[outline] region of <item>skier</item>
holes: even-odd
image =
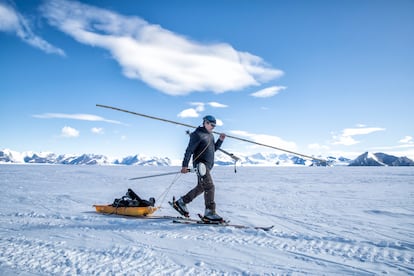
[[[190,159],[193,155],[193,167],[198,168],[197,172],[198,180],[197,185],[186,194],[176,201],[173,200],[173,206],[178,212],[187,217],[190,216],[186,205],[192,201],[198,196],[204,192],[205,210],[204,219],[212,221],[223,221],[222,217],[216,213],[215,194],[215,187],[210,172],[214,165],[214,155],[216,150],[220,148],[226,136],[223,132],[219,137],[215,143],[212,132],[216,125],[216,120],[214,116],[209,115],[204,117],[202,126],[197,127],[195,131],[190,134],[190,140],[183,158],[181,173],[187,173]]]

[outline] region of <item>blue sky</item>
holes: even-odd
[[[129,1],[0,1],[0,122],[2,129],[0,148],[18,151],[51,151],[57,153],[94,153],[117,157],[140,154],[181,159],[188,141],[185,132],[186,128],[97,107],[96,104],[111,105],[128,110],[199,126],[204,115],[212,114],[219,120],[217,131],[309,155],[356,157],[366,151],[381,152],[414,158],[414,128],[412,110],[414,99],[414,2],[409,0],[387,1],[376,0],[322,1],[215,1],[159,1],[155,0]],[[280,152],[227,138],[222,148],[235,153]]]

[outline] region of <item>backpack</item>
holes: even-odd
[[[129,188],[125,196],[118,198],[115,199],[112,205],[114,207],[145,207],[154,206],[155,204],[155,198],[152,197],[148,200],[144,200],[139,197],[133,190]]]

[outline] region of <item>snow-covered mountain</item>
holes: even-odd
[[[349,166],[414,166],[414,161],[406,157],[398,157],[390,155],[383,153],[375,153],[365,152],[365,153],[359,156],[351,162],[350,162]]]
[[[248,166],[282,166],[305,165],[309,166],[312,165],[312,161],[301,158],[293,155],[283,154],[278,155],[274,153],[257,153],[250,155],[242,155],[238,154],[237,157],[241,159],[237,163]],[[218,165],[233,165],[234,161],[228,156],[220,152],[216,153],[215,163]]]
[[[129,156],[119,159],[110,159],[104,155],[90,154],[71,155],[67,154],[59,155],[49,152],[34,153],[36,152],[18,152],[7,149],[0,151],[0,163],[57,164],[80,165],[124,165],[147,166],[163,166],[180,165],[181,161],[176,162],[167,157],[150,157],[139,154]],[[319,158],[327,160],[327,164],[333,166],[414,166],[414,161],[406,157],[397,157],[383,153],[370,153],[366,152],[354,160],[348,159],[344,157],[337,158],[332,156],[324,157],[319,156]],[[322,164],[293,155],[289,154],[260,153],[249,155],[235,154],[240,159],[236,165],[251,166],[317,166]],[[215,164],[219,166],[223,166],[234,165],[234,160],[228,156],[221,152],[217,152]]]
[[[170,158],[148,157],[141,155],[129,156],[120,160],[116,159],[113,160],[104,155],[90,154],[83,154],[79,155],[69,154],[58,155],[49,152],[45,153],[23,152],[21,153],[7,149],[0,151],[0,163],[26,163],[49,164],[81,165],[138,165],[167,166],[171,164]]]
[[[130,156],[123,158],[120,162],[119,160],[115,160],[113,164],[128,165],[132,165],[151,166],[167,166],[171,165],[171,160],[167,157],[163,158],[155,157],[149,157],[142,155],[132,155],[134,156]]]
[[[249,155],[236,154],[241,159],[237,163],[248,166],[314,166],[323,166],[326,165],[316,160],[311,160],[302,158],[298,156],[290,154],[260,153]],[[325,157],[321,156],[317,156],[317,158],[323,159],[327,160],[326,164],[330,166],[346,166],[353,160],[343,157],[335,157],[331,156]],[[231,165],[235,162],[229,157],[223,153],[217,152],[216,155],[216,165]]]
[[[150,157],[139,154],[129,156],[119,159],[112,160],[103,155],[92,154],[70,155],[71,154],[58,155],[54,153],[46,152],[47,153],[23,152],[21,153],[6,149],[1,151],[0,152],[0,163],[24,163],[57,164],[80,165],[128,165],[151,166],[161,166],[180,165],[180,162],[173,162],[170,158],[166,157],[162,158],[158,157]],[[248,166],[274,166],[278,165],[282,166],[303,165],[312,165],[312,161],[295,156],[286,154],[275,154],[257,153],[252,155],[237,155],[240,159],[237,164],[240,165],[240,164]],[[234,161],[228,156],[220,152],[218,152],[216,156],[216,165],[223,166],[230,165],[234,165]]]
[[[76,155],[66,154],[58,155],[54,153],[48,152],[35,153],[30,151],[21,153],[7,149],[0,151],[0,163],[12,163],[45,164],[62,164],[79,165],[83,164],[88,165],[103,165],[112,163],[107,157],[103,155],[89,154]]]

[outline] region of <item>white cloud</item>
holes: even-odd
[[[251,94],[250,95],[254,97],[261,98],[266,98],[274,96],[283,90],[287,88],[283,86],[272,86],[258,91]]]
[[[180,112],[177,116],[181,118],[195,118],[199,117],[199,114],[196,109],[192,108],[188,108],[190,109],[186,109]]]
[[[237,136],[245,137],[255,142],[260,143],[271,146],[292,151],[297,149],[297,147],[296,143],[292,142],[286,141],[279,137],[265,134],[257,134],[239,130],[235,130],[231,131],[231,133]],[[259,146],[254,146],[257,147]]]
[[[66,126],[62,128],[61,133],[62,137],[72,138],[77,137],[79,136],[80,132],[74,128],[67,126]]]
[[[210,107],[219,108],[226,108],[229,106],[227,105],[216,102],[209,102],[208,105],[212,106]]]
[[[103,128],[93,127],[91,130],[92,133],[99,134],[103,134],[104,132]]]
[[[360,127],[356,128],[348,128],[344,129],[340,135],[333,135],[333,144],[336,145],[343,145],[348,146],[360,143],[361,142],[356,140],[352,137],[354,136],[372,134],[370,133],[381,131],[385,131],[385,128],[371,127]]]
[[[336,145],[342,145],[349,146],[354,145],[359,143],[361,142],[356,140],[352,137],[350,136],[345,136],[341,135],[343,136],[333,136],[334,141],[333,144]]]
[[[18,28],[19,24],[19,18],[18,13],[11,7],[4,4],[6,3],[0,3],[0,30],[5,31],[14,31]]]
[[[344,129],[342,133],[344,137],[345,136],[351,136],[360,135],[364,135],[379,131],[383,131],[385,130],[384,128],[372,127],[364,127],[360,128],[350,128]]]
[[[203,112],[205,109],[205,104],[202,102],[194,102],[190,103],[190,105],[195,106],[195,111],[199,112]]]
[[[195,118],[199,117],[201,112],[205,111],[205,106],[207,105],[214,108],[224,108],[228,107],[227,105],[216,102],[210,102],[206,103],[200,102],[192,102],[189,104],[196,107],[192,108],[186,109],[180,112],[177,116],[181,118]],[[221,120],[221,125],[218,120],[216,124],[220,126],[224,124]]]
[[[413,144],[414,143],[413,138],[412,136],[406,136],[400,140],[399,139],[399,143],[409,144]]]
[[[121,66],[125,77],[141,80],[152,87],[170,95],[183,95],[198,91],[210,91],[217,93],[240,90],[250,86],[256,86],[283,75],[283,72],[268,65],[260,57],[244,52],[238,51],[228,44],[224,43],[202,43],[194,41],[182,35],[174,33],[157,25],[151,24],[136,16],[124,16],[114,12],[73,1],[58,0],[47,2],[43,7],[43,12],[49,23],[72,37],[79,42],[92,46],[107,49]]]
[[[66,56],[63,50],[52,45],[38,36],[33,33],[27,20],[18,12],[12,7],[4,3],[0,3],[0,31],[8,32],[13,33],[22,40],[30,45],[39,49],[47,53],[56,54],[63,56]]]
[[[44,114],[34,115],[32,116],[36,118],[47,119],[51,119],[55,118],[60,119],[72,119],[76,120],[93,121],[99,121],[116,124],[122,124],[121,122],[114,120],[109,120],[99,116],[90,114],[73,114],[53,113],[46,113]]]
[[[220,119],[216,118],[216,125],[221,127],[222,126],[224,125],[223,121]]]

